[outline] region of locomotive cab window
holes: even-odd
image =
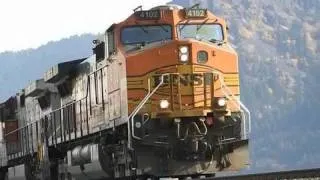
[[[115,25],[110,26],[107,30],[107,31],[105,35],[107,39],[107,45],[106,43],[107,51],[107,56],[110,56],[116,53],[116,49],[115,34],[114,29]]]
[[[208,41],[214,43],[221,43],[223,40],[223,35],[222,26],[219,24],[180,24],[182,25],[178,25],[178,30],[179,38],[181,39],[185,39],[192,38],[194,39]]]
[[[126,50],[127,51],[134,50],[138,50],[139,48],[159,42],[161,42],[172,39],[172,29],[170,25],[138,25],[140,26],[135,26],[127,27],[122,30],[121,36],[121,40]]]
[[[108,40],[108,54],[109,56],[115,53],[116,49],[115,44],[114,31],[112,30],[113,31],[109,31],[107,32]]]

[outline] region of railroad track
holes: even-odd
[[[197,179],[202,180],[291,180],[293,179],[298,180],[302,180],[306,179],[311,180],[320,180],[320,168],[315,168],[313,169],[304,169],[296,170],[280,171],[276,172],[258,173],[254,174],[236,175],[225,176],[215,177],[204,178],[204,177],[195,178],[189,177],[180,177],[180,179],[191,180]],[[160,178],[160,180],[179,180],[179,178]],[[150,179],[151,180],[153,178],[145,178],[146,180]]]
[[[205,179],[220,180],[249,180],[247,179],[254,180],[277,180],[296,179],[316,179],[320,180],[320,168],[316,168],[314,169],[307,169],[297,170],[281,171],[277,172],[259,173],[255,174],[239,175],[225,176],[221,177],[207,178]]]

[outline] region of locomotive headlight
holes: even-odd
[[[217,102],[217,104],[221,107],[225,106],[226,104],[226,100],[223,98],[219,98]]]
[[[161,109],[165,109],[169,107],[169,104],[168,100],[160,100],[160,107]]]
[[[183,54],[189,53],[187,52],[189,51],[187,46],[181,46],[180,48],[180,52]]]
[[[180,60],[183,62],[187,62],[188,60],[188,55],[187,54],[183,54],[180,56]]]
[[[179,49],[179,57],[181,62],[187,62],[189,59],[189,50],[188,46],[181,46]]]

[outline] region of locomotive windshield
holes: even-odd
[[[179,38],[182,39],[193,38],[199,40],[203,40],[213,42],[219,42],[223,41],[223,35],[222,28],[220,24],[182,24],[178,26]]]
[[[128,50],[132,49],[129,47],[134,47],[137,45],[143,45],[143,46],[151,43],[158,42],[166,40],[171,40],[172,38],[172,29],[170,25],[138,25],[140,26],[136,26],[128,27],[123,29],[121,35],[121,40],[122,42],[125,46],[127,50]]]

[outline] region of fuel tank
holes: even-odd
[[[98,179],[110,178],[113,175],[109,174],[104,170],[107,168],[102,165],[105,163],[100,163],[103,161],[103,157],[101,156],[101,152],[99,152],[99,145],[97,144],[86,144],[88,145],[74,147],[76,148],[72,149],[74,150],[68,151],[68,171],[72,176],[74,178],[77,180]]]

